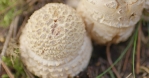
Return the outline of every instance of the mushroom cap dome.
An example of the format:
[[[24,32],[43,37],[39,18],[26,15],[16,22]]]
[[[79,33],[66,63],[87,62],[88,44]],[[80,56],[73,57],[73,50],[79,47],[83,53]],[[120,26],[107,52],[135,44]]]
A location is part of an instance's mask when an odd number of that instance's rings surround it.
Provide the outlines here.
[[[79,2],[81,1],[79,0],[65,0],[66,4],[72,7],[76,8],[77,7]]]
[[[144,7],[145,9],[149,9],[149,0],[145,0],[145,4]]]
[[[31,16],[28,22],[23,30],[22,34],[20,37],[20,45],[21,55],[24,62],[27,66],[29,70],[36,74],[38,76],[45,76],[55,78],[60,75],[65,78],[64,76],[68,76],[68,74],[74,76],[87,66],[91,53],[91,43],[89,39],[86,34],[85,27],[83,21],[79,15],[78,15],[74,9],[66,5],[57,3],[49,3],[40,9],[34,12]],[[86,61],[82,62],[84,63],[77,67],[77,63],[78,64],[86,57]],[[70,69],[72,71],[66,72],[65,73],[63,69],[68,70]],[[75,73],[74,71],[73,67],[78,69],[78,72],[75,68]],[[53,74],[48,73],[48,71],[52,73],[55,73]],[[34,63],[35,64],[30,64],[30,63]],[[38,67],[37,65],[39,65],[39,69]],[[88,49],[88,51],[85,50]]]
[[[96,21],[100,23],[105,24],[109,26],[118,27],[118,28],[123,27],[133,26],[135,24],[139,21],[141,14],[142,16],[142,11],[145,1],[146,0],[82,0],[82,3],[79,5],[84,8],[80,10],[82,10],[88,14],[89,14],[88,17],[92,18],[93,21]],[[80,7],[77,8],[80,9]],[[91,7],[88,7],[89,6]]]
[[[134,28],[135,24],[139,21],[142,14],[142,12],[145,2],[145,0],[81,0],[77,8],[78,13],[80,13],[84,19],[85,21],[87,30],[90,35],[97,43],[101,44],[105,44],[109,42],[115,43],[119,43],[119,42],[127,40],[128,38],[131,34]]]

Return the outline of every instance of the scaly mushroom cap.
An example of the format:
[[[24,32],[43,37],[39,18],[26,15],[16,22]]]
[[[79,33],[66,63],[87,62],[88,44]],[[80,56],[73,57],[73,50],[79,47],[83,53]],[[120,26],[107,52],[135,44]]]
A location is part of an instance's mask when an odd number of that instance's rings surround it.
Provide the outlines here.
[[[131,34],[134,28],[134,25],[139,21],[141,14],[142,16],[142,11],[144,4],[145,0],[81,0],[77,9],[77,10],[83,17],[87,25],[87,29],[89,33],[95,41],[96,40],[98,43],[103,44],[110,42],[117,43],[118,43],[127,39]]]
[[[40,77],[47,78],[65,78],[69,75],[74,76],[84,69],[87,65],[89,61],[91,55],[91,51],[92,49],[90,39],[87,37],[84,24],[82,19],[81,18],[76,12],[75,10],[63,4],[53,3],[51,3],[46,5],[37,11],[36,11],[32,14],[25,27],[20,38],[20,44],[21,56],[24,63],[31,72]]]

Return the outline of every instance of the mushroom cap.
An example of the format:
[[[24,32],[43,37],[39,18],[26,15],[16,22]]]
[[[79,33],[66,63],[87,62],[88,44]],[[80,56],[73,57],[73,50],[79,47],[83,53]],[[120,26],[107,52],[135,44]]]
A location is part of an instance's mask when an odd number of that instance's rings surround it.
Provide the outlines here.
[[[105,24],[106,25],[121,28],[119,27],[124,27],[133,26],[139,21],[140,17],[142,14],[142,12],[145,0],[81,0],[81,2],[78,8],[78,12],[79,10],[81,14],[83,12],[84,15],[89,17],[93,19],[90,19],[99,23]]]
[[[145,4],[144,8],[147,9],[149,9],[149,0],[145,0]]]
[[[67,5],[68,5],[75,8],[77,7],[80,0],[65,0]]]
[[[109,42],[115,43],[119,43],[119,42],[127,40],[128,38],[131,34],[136,23],[140,20],[140,16],[142,15],[143,5],[144,7],[145,0],[81,0],[77,8],[78,13],[81,14],[86,24],[87,30],[89,34],[90,34],[92,38],[100,44],[105,44]],[[125,37],[124,39],[122,38]],[[125,33],[127,34],[124,34]]]
[[[49,3],[40,9],[34,12],[31,16],[28,22],[23,30],[22,34],[20,37],[20,44],[21,56],[24,63],[31,72],[40,77],[51,78],[66,78],[68,75],[73,76],[77,74],[84,69],[87,65],[89,61],[91,54],[92,46],[91,48],[91,43],[89,39],[86,34],[85,27],[83,21],[79,15],[78,15],[74,9],[66,5],[57,3]]]
[[[126,27],[120,28],[108,26],[104,24],[98,23],[99,24],[94,24],[94,28],[93,26],[92,31],[90,31],[90,34],[95,41],[100,44],[108,44],[109,42],[117,44],[118,43],[124,41],[128,39],[132,33],[135,27],[135,26]]]

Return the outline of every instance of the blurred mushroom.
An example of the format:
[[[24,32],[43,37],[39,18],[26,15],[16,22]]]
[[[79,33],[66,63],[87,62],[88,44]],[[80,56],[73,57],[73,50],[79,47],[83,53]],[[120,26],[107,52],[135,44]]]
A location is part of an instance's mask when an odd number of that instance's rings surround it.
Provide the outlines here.
[[[149,9],[149,0],[145,0],[145,9]]]
[[[79,2],[81,1],[79,0],[65,0],[67,5],[72,6],[70,7],[76,8],[77,7]]]
[[[87,30],[90,35],[97,43],[101,44],[105,44],[109,42],[114,43],[119,43],[119,42],[127,40],[128,38],[131,34],[134,29],[136,23],[140,20],[140,16],[142,15],[142,11],[145,1],[146,0],[81,0],[78,6],[77,10],[82,16],[85,21],[85,22],[87,26]]]
[[[81,18],[76,12],[74,9],[68,6],[63,4],[53,3],[49,3],[40,9],[36,11],[32,14],[25,27],[20,37],[20,48],[22,60],[23,62],[26,66],[29,71],[40,77],[45,78],[67,78],[68,74],[70,76],[74,76],[76,75],[84,69],[88,64],[91,54],[92,49],[91,42],[85,31],[85,26],[82,19]]]

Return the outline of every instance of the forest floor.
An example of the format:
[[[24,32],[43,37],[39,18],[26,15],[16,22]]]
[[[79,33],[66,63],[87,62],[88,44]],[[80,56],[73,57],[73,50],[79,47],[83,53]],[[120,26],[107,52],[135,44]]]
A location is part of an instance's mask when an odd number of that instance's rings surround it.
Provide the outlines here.
[[[106,46],[96,44],[93,40],[93,51],[91,59],[87,68],[76,76],[75,78],[149,78],[149,20],[143,19],[136,24],[136,27],[132,35],[127,41],[119,43],[120,44],[104,45]],[[40,8],[46,4],[52,2],[60,2],[64,3],[65,0],[14,0],[12,3],[11,0],[0,0],[0,50],[1,54],[0,59],[1,64],[0,69],[0,78],[37,78],[30,73],[20,61],[19,56],[18,40],[22,30],[31,14],[36,10]],[[149,17],[145,15],[149,15],[149,12],[146,10],[144,10],[143,14],[146,18]]]

